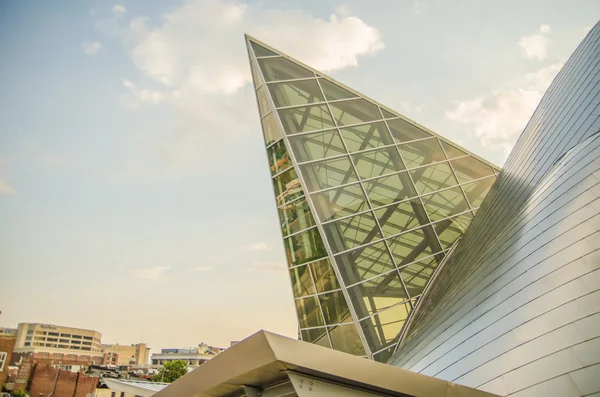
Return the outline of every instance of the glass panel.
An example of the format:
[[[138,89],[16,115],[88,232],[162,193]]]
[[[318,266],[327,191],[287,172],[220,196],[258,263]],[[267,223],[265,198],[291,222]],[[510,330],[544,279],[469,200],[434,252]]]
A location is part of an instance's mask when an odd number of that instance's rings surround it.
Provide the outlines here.
[[[384,242],[379,242],[335,257],[336,263],[341,275],[347,285],[351,285],[373,277],[383,273],[389,272],[395,268],[386,246]]]
[[[360,185],[356,184],[317,193],[311,195],[319,218],[324,222],[349,215],[368,209],[366,199]]]
[[[366,124],[340,129],[340,131],[347,147],[350,152],[360,151],[381,146],[388,145],[394,143],[384,123],[382,122],[378,122],[376,123]]]
[[[408,169],[437,162],[447,160],[441,148],[437,138],[423,140],[407,143],[398,146]]]
[[[274,102],[275,106],[279,107],[301,105],[325,101],[322,94],[315,79],[310,80],[303,80],[284,83],[269,84],[268,86]]]
[[[291,134],[321,130],[327,129],[335,127],[334,123],[328,110],[326,105],[313,105],[307,106],[284,109],[277,110],[286,133]]]
[[[303,175],[309,191],[314,191],[358,181],[358,180],[348,157],[337,158],[301,165],[300,168]]]
[[[420,194],[424,194],[452,186],[457,185],[456,179],[447,163],[439,163],[434,165],[411,170],[410,172],[417,190]]]
[[[365,355],[366,353],[364,347],[357,330],[355,324],[348,324],[329,328],[329,331],[333,348],[336,350],[355,355]]]
[[[436,221],[465,211],[469,209],[467,202],[460,188],[454,188],[441,191],[427,196],[423,196],[422,199],[424,205],[431,220]]]
[[[320,293],[332,290],[339,289],[340,287],[339,283],[329,260],[330,259],[326,259],[320,261],[311,263],[310,265],[314,281],[316,287],[317,293]]]
[[[277,58],[271,58],[259,59],[258,62],[266,81],[274,81],[289,80],[303,78],[314,77],[314,73],[287,59],[280,57]]]
[[[380,107],[382,113],[385,119],[386,118],[394,118],[398,117],[397,115],[385,109]]]
[[[294,168],[291,168],[287,171],[285,171],[273,179],[274,188],[276,196],[276,201],[278,206],[304,195],[299,179]]]
[[[333,115],[339,125],[348,125],[372,121],[381,119],[381,116],[377,107],[377,106],[363,99],[354,99],[356,100],[351,100],[336,102],[331,102],[330,105]]]
[[[287,257],[289,266],[293,266],[319,259],[327,256],[327,254],[321,237],[319,232],[315,227],[305,232],[300,233],[284,239],[284,243],[286,250]]]
[[[261,86],[264,82],[260,69],[257,64],[256,61],[252,61],[250,65],[251,65],[254,87],[257,88]]]
[[[388,360],[392,355],[394,351],[394,347],[393,346],[389,348],[381,351],[373,355],[373,360],[378,362],[385,363],[388,361]]]
[[[328,101],[332,101],[334,100],[352,98],[357,96],[344,88],[328,80],[324,79],[319,79],[319,82]]]
[[[408,303],[402,303],[362,321],[360,323],[372,351],[378,351],[396,341],[411,310],[410,304]]]
[[[492,186],[496,180],[496,176],[492,176],[473,183],[464,185],[462,186],[469,201],[474,208],[476,208],[480,206],[483,200],[487,195]]]
[[[432,136],[420,128],[402,119],[398,118],[391,120],[387,120],[388,126],[392,135],[396,141],[396,142],[401,143],[418,139],[427,138]]]
[[[367,281],[349,288],[348,291],[350,298],[359,318],[363,318],[407,300],[408,296],[400,280],[400,277],[397,271],[393,271],[385,275],[373,280]]]
[[[323,326],[324,324],[323,320],[316,296],[305,298],[301,298],[296,300],[296,306],[299,322],[301,328],[305,328]]]
[[[315,294],[315,289],[311,277],[310,273],[307,266],[301,266],[289,270],[293,289],[294,297],[296,298],[313,294]]]
[[[282,138],[280,127],[279,127],[275,113],[271,113],[263,118],[262,121],[263,132],[265,140],[267,146],[276,141]]]
[[[381,234],[372,213],[368,212],[353,217],[341,219],[328,224],[323,225],[325,232],[331,248],[334,253],[348,250],[381,238]]]
[[[363,185],[371,203],[374,207],[390,204],[408,198],[418,196],[407,172],[400,173],[364,182]]]
[[[473,215],[469,212],[450,219],[441,221],[434,225],[436,233],[438,234],[440,242],[444,250],[445,249],[450,248],[455,241],[464,234],[470,223],[472,221]]]
[[[263,87],[261,87],[256,91],[257,95],[257,99],[259,107],[260,116],[262,117],[266,115],[267,113],[271,111],[271,107],[269,103],[268,98],[266,94],[266,89],[263,85]]]
[[[419,221],[415,214],[415,210],[417,211],[421,210],[422,206],[418,198],[395,204],[375,211],[375,214],[378,219],[383,232],[386,237],[398,234],[419,226]],[[424,220],[425,224],[428,220]]]
[[[285,169],[289,168],[292,164],[289,154],[282,139],[276,143],[267,149],[270,167],[271,175],[274,175]]]
[[[307,202],[305,198],[301,199],[297,200],[283,206],[278,209],[282,232],[284,236],[298,232],[313,226],[316,225]]]
[[[329,340],[327,336],[326,328],[316,328],[312,329],[301,330],[302,340],[311,343],[319,345],[324,347],[331,348]]]
[[[385,148],[353,155],[352,157],[360,178],[366,179],[392,173],[403,170],[404,166],[396,148],[390,147],[392,148]]]
[[[450,162],[456,173],[457,177],[461,183],[467,182],[487,176],[491,175],[495,175],[491,167],[476,159],[472,157],[459,158],[461,159],[451,160]]]
[[[448,158],[449,159],[462,156],[467,155],[467,153],[448,143],[442,140],[440,140],[440,142]]]
[[[279,55],[274,52],[270,50],[269,50],[262,46],[250,40],[250,44],[256,57],[270,56],[274,56]]]
[[[442,249],[431,226],[428,225],[422,228],[414,230],[388,240],[392,255],[396,263],[399,267],[417,260],[422,259],[442,251]]]
[[[337,291],[335,292],[318,295],[326,324],[330,325],[348,322],[352,322],[350,311],[342,291]]]
[[[290,143],[297,160],[300,162],[315,160],[335,156],[346,152],[337,130],[330,130],[328,131],[294,136],[290,136]]]
[[[401,269],[401,275],[410,296],[415,296],[421,294],[424,288],[434,272],[438,264],[437,260],[433,257],[411,264],[406,267]]]

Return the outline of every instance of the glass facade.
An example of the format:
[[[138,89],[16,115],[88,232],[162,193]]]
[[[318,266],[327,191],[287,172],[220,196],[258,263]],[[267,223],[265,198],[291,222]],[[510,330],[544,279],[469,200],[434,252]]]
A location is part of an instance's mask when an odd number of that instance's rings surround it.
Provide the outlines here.
[[[250,60],[271,174],[302,339],[319,345],[381,361],[389,358],[418,299],[446,253],[467,228],[480,204],[495,180],[498,169],[455,145],[356,92],[263,44],[248,37]]]

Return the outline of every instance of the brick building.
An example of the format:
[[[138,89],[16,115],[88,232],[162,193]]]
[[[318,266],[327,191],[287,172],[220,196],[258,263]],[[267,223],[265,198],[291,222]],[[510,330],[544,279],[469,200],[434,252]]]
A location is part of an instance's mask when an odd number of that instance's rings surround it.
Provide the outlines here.
[[[17,330],[9,328],[0,328],[0,386],[6,383],[8,375],[8,368],[11,361],[14,348],[16,341]]]

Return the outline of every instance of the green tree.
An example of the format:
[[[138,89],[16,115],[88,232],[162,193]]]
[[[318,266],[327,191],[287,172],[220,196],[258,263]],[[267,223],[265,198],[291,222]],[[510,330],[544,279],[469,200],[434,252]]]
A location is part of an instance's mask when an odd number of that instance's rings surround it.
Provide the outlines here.
[[[174,381],[187,373],[187,363],[182,360],[175,360],[170,362],[166,362],[159,372],[152,377],[152,381],[157,382],[161,382],[170,383]]]

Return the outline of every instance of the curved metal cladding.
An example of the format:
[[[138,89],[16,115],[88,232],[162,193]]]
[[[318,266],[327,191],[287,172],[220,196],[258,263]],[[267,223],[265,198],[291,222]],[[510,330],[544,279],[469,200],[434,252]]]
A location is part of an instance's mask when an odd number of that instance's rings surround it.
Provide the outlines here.
[[[423,289],[452,244],[463,234],[496,178],[498,169],[439,136],[361,94],[251,38],[246,38],[278,211],[302,340],[385,362],[393,352],[409,313],[416,306]]]
[[[600,26],[596,25],[578,47],[550,86],[517,143],[497,181],[484,201],[474,221],[425,294],[409,322],[399,348],[389,363],[410,370],[503,395],[520,396],[582,396],[600,392],[600,65]]]

